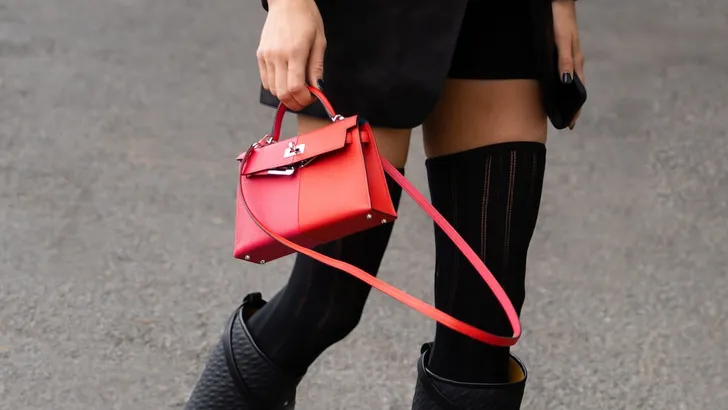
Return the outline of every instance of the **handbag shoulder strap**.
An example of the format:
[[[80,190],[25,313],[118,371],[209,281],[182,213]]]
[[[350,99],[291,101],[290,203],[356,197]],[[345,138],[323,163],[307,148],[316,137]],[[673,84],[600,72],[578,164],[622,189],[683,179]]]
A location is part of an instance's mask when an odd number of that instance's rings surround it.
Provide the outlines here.
[[[442,230],[458,248],[483,279],[491,290],[506,314],[514,334],[509,337],[495,335],[477,328],[459,320],[405,293],[421,305],[426,305],[429,311],[425,311],[402,300],[397,299],[446,326],[479,341],[496,346],[511,346],[516,344],[521,335],[521,324],[517,313],[510,299],[498,281],[480,258],[454,228],[434,207],[392,164],[382,157],[382,162],[385,172],[400,185],[403,189],[419,206]]]
[[[484,343],[495,346],[514,346],[521,336],[521,326],[518,315],[512,303],[504,290],[484,263],[453,227],[407,179],[391,164],[385,158],[381,157],[383,168],[403,189],[432,219],[455,244],[477,271],[490,288],[504,310],[512,328],[513,336],[501,336],[490,333],[462,321],[409,294],[390,284],[352,265],[320,253],[295,243],[272,231],[251,212],[246,201],[244,192],[240,186],[241,201],[250,217],[258,227],[275,240],[295,251],[310,257],[320,262],[346,272],[389,296],[417,311],[454,330]],[[240,174],[242,175],[243,166],[256,147],[255,143],[240,160]]]

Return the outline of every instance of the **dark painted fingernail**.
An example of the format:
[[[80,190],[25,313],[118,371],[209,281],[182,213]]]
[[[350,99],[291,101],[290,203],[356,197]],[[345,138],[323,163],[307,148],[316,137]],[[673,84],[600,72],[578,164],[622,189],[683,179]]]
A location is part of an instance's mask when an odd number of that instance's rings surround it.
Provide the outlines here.
[[[573,80],[571,73],[567,72],[566,72],[562,74],[562,79],[561,79],[564,84],[571,84]]]
[[[317,84],[319,89],[322,90],[323,90],[324,86],[324,82],[323,79],[319,79],[318,81],[317,79]]]

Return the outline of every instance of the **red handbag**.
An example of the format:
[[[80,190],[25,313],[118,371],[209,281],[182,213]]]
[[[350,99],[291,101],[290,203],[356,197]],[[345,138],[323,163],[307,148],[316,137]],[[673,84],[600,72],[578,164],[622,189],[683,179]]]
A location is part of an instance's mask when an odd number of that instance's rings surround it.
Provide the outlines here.
[[[521,328],[518,316],[510,300],[500,285],[477,255],[454,229],[416,188],[384,158],[379,155],[371,127],[368,123],[357,116],[346,117],[336,114],[325,96],[317,89],[309,86],[309,91],[320,100],[333,123],[318,130],[282,141],[279,136],[286,107],[282,104],[278,107],[272,132],[256,143],[238,157],[239,169],[234,256],[239,259],[262,264],[298,252],[350,274],[388,295],[448,327],[477,340],[494,346],[513,346],[520,338]],[[386,185],[385,172],[398,183],[453,241],[486,282],[503,308],[513,330],[513,336],[499,336],[484,331],[457,319],[352,265],[316,252],[311,248],[396,219],[396,214]]]

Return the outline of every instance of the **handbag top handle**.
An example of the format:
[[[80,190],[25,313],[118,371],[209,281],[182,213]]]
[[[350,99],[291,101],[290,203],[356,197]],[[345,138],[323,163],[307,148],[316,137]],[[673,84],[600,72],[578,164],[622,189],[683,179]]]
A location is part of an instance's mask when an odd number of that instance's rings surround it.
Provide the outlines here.
[[[281,101],[278,106],[273,126],[271,133],[267,136],[266,141],[267,143],[278,142],[280,135],[284,116],[288,109]],[[329,101],[322,92],[318,89],[307,84],[308,91],[320,101],[327,115],[332,122],[342,120],[344,117],[336,113]]]

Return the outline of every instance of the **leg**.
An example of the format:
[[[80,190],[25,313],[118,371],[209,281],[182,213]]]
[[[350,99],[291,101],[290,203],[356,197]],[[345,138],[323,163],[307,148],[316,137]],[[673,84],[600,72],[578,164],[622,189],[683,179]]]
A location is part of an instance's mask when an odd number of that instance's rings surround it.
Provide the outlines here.
[[[448,106],[437,113],[446,116],[433,118],[428,140],[429,155],[428,168],[434,202],[442,203],[441,208],[473,248],[477,251],[506,290],[519,312],[523,302],[526,259],[526,254],[535,225],[540,199],[545,152],[546,123],[538,103],[538,89],[535,83],[522,80],[509,82],[450,80],[459,84],[450,86],[442,102]],[[511,330],[505,316],[483,281],[455,250],[445,237],[437,239],[439,256],[436,284],[439,305],[464,319],[495,332],[506,334]],[[508,349],[488,346],[439,326],[431,362],[439,371],[475,382],[501,382],[507,375]],[[483,106],[498,100],[500,114],[472,116],[472,120],[459,122],[445,119],[455,110],[469,110],[466,101]],[[443,186],[456,198],[454,206],[444,206],[450,199],[444,196]],[[452,136],[461,135],[469,128],[471,139]],[[501,117],[511,117],[508,121],[498,124]],[[458,181],[450,185],[449,177]],[[458,352],[458,345],[465,351]]]
[[[204,371],[187,404],[186,410],[292,410],[295,402],[295,389],[310,364],[329,346],[345,337],[358,323],[370,288],[349,275],[299,255],[288,283],[268,304],[257,294],[248,295],[227,326],[226,333],[212,352]],[[385,251],[393,225],[387,224],[319,247],[318,251],[353,264],[372,274],[376,274]],[[374,131],[380,153],[398,167],[404,167],[409,146],[410,130],[378,129]],[[327,125],[330,121],[299,115],[299,134]],[[396,206],[401,195],[399,187],[390,181],[390,193]]]
[[[539,85],[533,80],[453,80],[448,81],[439,105],[425,124],[425,143],[429,184],[433,203],[480,256],[504,288],[519,312],[523,302],[527,250],[534,230],[540,201],[545,156],[546,118],[539,101]],[[439,228],[436,232],[436,305],[454,316],[492,332],[506,335],[510,330],[507,319],[485,283]],[[446,380],[488,387],[493,385],[525,380],[525,372],[511,373],[521,365],[514,366],[508,349],[485,345],[438,324],[434,345],[430,351],[424,352],[422,364],[433,380]],[[465,409],[473,399],[485,403],[482,394],[492,398],[492,390],[482,388],[471,395],[455,394]],[[497,402],[505,406],[497,409],[512,409],[521,397],[517,392]],[[457,384],[440,386],[443,392]]]
[[[540,104],[538,83],[531,80],[449,80],[439,105],[425,125],[425,145],[428,157],[427,166],[432,202],[480,256],[504,288],[519,312],[523,303],[527,251],[535,227],[540,200],[545,159],[546,117]],[[433,383],[460,408],[517,409],[523,393],[525,370],[509,353],[509,349],[485,345],[438,324],[434,343],[423,352],[420,374],[429,383]],[[474,325],[499,334],[509,334],[510,328],[507,319],[485,283],[439,228],[436,232],[436,259],[435,299],[437,307]],[[495,397],[493,388],[494,384],[502,385]],[[420,401],[432,396],[420,391]],[[512,392],[501,387],[510,385]],[[477,401],[481,407],[470,407]],[[414,407],[425,409],[441,407]]]
[[[438,104],[424,125],[428,178],[433,205],[447,218],[491,270],[519,312],[525,297],[524,286],[527,252],[537,219],[543,179],[547,125],[537,79],[538,73],[533,22],[528,1],[519,0],[503,3],[469,0],[446,84]],[[434,343],[424,345],[418,368],[418,380],[413,407],[417,410],[461,409],[476,410],[516,410],[520,408],[526,377],[525,367],[506,349],[485,345],[438,324]],[[436,255],[435,304],[439,308],[476,326],[498,334],[511,334],[508,321],[488,287],[444,234],[435,229]]]

